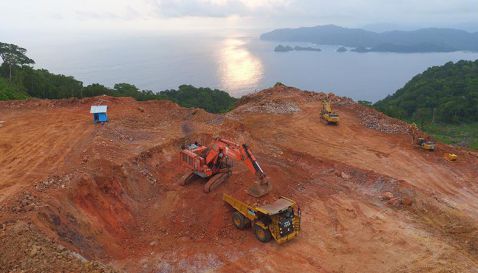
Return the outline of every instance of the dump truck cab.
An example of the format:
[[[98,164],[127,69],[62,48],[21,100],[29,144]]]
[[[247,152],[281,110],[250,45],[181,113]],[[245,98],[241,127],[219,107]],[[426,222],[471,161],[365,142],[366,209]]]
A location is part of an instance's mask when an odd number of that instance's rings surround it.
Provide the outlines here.
[[[267,242],[273,239],[280,244],[288,241],[294,238],[299,234],[301,213],[299,207],[293,200],[283,197],[280,198],[274,202],[266,205],[256,207],[250,206],[242,202],[227,194],[223,194],[223,200],[234,208],[235,210],[232,217],[234,225],[239,229],[243,229],[247,227],[252,226],[257,239],[262,242]]]
[[[299,211],[295,212],[294,209],[296,207],[298,208],[295,202],[285,197],[281,197],[281,198],[270,204],[262,206],[256,208],[258,216],[258,224],[262,223],[266,224],[261,228],[268,228],[270,231],[272,236],[278,243],[282,243],[291,239],[297,236],[298,232],[296,234],[294,227],[298,225],[300,221],[298,218],[294,225],[294,220],[298,217]]]

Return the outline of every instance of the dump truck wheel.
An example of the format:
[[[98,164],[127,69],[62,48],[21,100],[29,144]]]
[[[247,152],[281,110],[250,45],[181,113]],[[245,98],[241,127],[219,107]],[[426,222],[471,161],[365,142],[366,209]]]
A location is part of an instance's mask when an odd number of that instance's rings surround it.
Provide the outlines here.
[[[257,225],[254,226],[254,231],[257,239],[260,241],[265,243],[270,241],[272,237],[271,232],[268,230],[266,230],[261,227]]]
[[[235,211],[232,215],[233,224],[239,229],[241,230],[247,227],[250,223],[249,219],[248,219],[240,213],[237,211]]]

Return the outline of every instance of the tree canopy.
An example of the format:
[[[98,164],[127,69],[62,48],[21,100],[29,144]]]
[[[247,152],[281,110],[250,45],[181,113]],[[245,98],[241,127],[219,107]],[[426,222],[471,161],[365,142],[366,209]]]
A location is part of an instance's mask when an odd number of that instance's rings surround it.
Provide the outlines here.
[[[9,78],[11,81],[12,75],[12,68],[15,66],[22,66],[36,63],[26,55],[27,50],[18,46],[13,44],[3,43],[0,42],[0,56],[2,59],[4,64],[7,64],[9,67]]]
[[[79,98],[106,95],[120,97],[126,96],[135,98],[137,100],[156,100],[167,99],[175,102],[184,107],[196,107],[205,109],[207,111],[216,113],[225,112],[231,109],[237,100],[224,91],[207,88],[199,88],[189,85],[182,85],[176,90],[172,89],[159,92],[155,92],[150,90],[141,90],[134,85],[127,83],[119,83],[110,88],[97,83],[84,86],[82,82],[77,80],[73,77],[69,76],[54,74],[44,69],[35,69],[25,64],[35,63],[25,55],[26,50],[15,45],[0,43],[0,52],[6,52],[2,55],[3,62],[0,67],[0,100],[21,99],[27,98],[28,96],[47,99],[57,99],[73,97]],[[12,66],[16,66],[14,75],[12,77],[11,70]]]
[[[216,89],[204,88],[197,88],[193,86],[189,85],[182,85],[176,90],[168,90],[160,92],[159,97],[169,99],[177,103],[182,106],[187,107],[199,107],[204,109],[209,112],[218,113],[226,112],[232,109],[235,104],[237,100],[229,95],[227,92]]]
[[[441,122],[442,123],[466,123],[478,121],[478,60],[476,61],[460,61],[456,63],[450,62],[442,66],[431,67],[423,73],[416,76],[403,87],[394,94],[374,104],[376,108],[393,117],[425,123]]]

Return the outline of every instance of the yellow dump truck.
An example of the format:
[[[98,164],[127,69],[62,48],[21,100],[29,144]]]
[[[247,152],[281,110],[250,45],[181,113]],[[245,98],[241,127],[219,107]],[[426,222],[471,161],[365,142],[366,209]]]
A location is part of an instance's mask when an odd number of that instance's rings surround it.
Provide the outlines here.
[[[300,224],[301,214],[300,209],[296,203],[288,198],[282,197],[271,204],[255,207],[246,204],[227,194],[223,194],[223,200],[231,206],[234,210],[232,217],[233,224],[239,229],[244,229],[252,226],[257,239],[262,242],[269,242],[272,238],[280,244],[288,241],[296,237],[300,231]]]
[[[329,101],[325,100],[322,102],[321,119],[325,120],[328,124],[337,125],[339,121],[339,115],[335,112],[332,109],[331,103]]]

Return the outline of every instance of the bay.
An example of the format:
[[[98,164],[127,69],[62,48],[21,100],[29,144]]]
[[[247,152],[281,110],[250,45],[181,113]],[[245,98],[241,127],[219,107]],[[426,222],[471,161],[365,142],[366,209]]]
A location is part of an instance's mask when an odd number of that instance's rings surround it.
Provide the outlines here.
[[[400,53],[362,53],[350,52],[340,53],[336,51],[339,46],[316,45],[281,42],[285,45],[318,46],[322,52],[306,51],[274,52],[274,47],[280,43],[259,40],[259,33],[237,33],[180,34],[132,36],[106,35],[92,37],[84,36],[62,40],[62,39],[25,40],[22,45],[28,49],[31,56],[37,62],[36,67],[45,68],[55,73],[73,76],[85,84],[98,83],[111,87],[116,83],[126,82],[137,85],[140,89],[158,91],[175,88],[182,84],[222,89],[237,97],[269,87],[279,82],[305,90],[331,92],[358,100],[376,101],[396,91],[414,76],[431,66],[442,65],[450,61],[478,59],[478,53],[465,52],[404,54]]]

